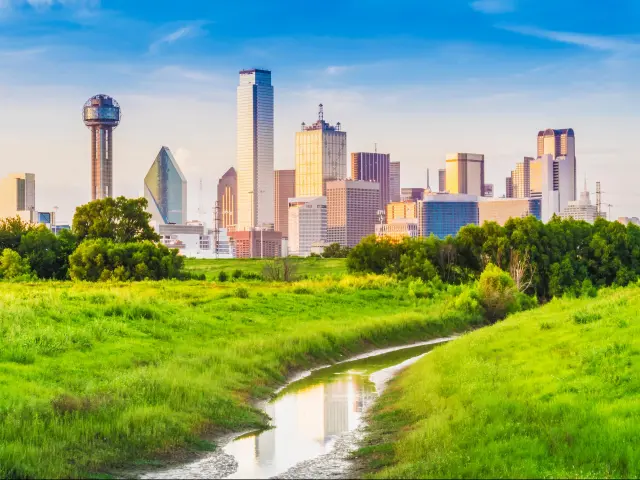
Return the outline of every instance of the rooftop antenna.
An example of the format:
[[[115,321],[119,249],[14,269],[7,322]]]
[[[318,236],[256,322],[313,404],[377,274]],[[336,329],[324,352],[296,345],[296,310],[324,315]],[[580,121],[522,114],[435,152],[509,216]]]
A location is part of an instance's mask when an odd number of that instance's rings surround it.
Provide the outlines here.
[[[374,152],[377,153],[377,143],[374,143]]]
[[[427,189],[431,190],[430,189],[430,172],[428,167],[427,169]]]
[[[596,182],[596,213],[597,217],[601,217],[602,215],[602,209],[601,186],[600,181]]]
[[[323,109],[323,105],[321,102],[319,105],[319,109],[318,120],[321,122],[325,121],[324,120]]]

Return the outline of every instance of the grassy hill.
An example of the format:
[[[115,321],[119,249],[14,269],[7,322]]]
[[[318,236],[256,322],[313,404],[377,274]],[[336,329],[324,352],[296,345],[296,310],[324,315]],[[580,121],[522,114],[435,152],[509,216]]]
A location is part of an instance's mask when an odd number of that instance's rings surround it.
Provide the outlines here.
[[[584,478],[633,477],[640,476],[640,355],[640,288],[633,286],[625,289],[602,290],[595,299],[554,300],[543,308],[515,315],[494,326],[475,331],[452,343],[439,347],[405,372],[395,381],[376,408],[367,446],[360,453],[378,478],[455,478],[500,477],[521,478],[563,477]]]

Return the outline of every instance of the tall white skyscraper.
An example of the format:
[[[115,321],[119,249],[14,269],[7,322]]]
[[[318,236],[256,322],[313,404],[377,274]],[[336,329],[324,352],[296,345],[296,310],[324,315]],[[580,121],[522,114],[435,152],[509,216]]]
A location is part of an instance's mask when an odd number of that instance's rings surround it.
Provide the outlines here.
[[[271,82],[271,72],[267,70],[251,69],[240,71],[240,81],[237,91],[237,222],[237,230],[247,230],[274,224],[275,215],[274,198],[274,94]]]
[[[560,212],[568,206],[569,202],[577,200],[577,174],[576,163],[575,140],[574,130],[570,128],[560,130],[548,129],[544,131],[539,131],[537,139],[537,146],[538,158],[547,155],[551,155],[554,160],[558,162],[558,171],[559,173],[558,184]]]

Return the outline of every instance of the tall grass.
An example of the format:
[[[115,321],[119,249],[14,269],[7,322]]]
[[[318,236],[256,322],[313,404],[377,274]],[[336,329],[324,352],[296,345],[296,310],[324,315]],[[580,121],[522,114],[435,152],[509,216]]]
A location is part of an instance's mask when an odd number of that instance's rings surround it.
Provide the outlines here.
[[[240,270],[245,273],[256,274],[262,275],[265,266],[269,259],[186,259],[185,264],[185,268],[188,272],[196,274],[205,274],[207,280],[217,280],[220,272],[223,271],[230,275],[236,270]],[[346,275],[346,259],[302,258],[292,258],[288,259],[294,263],[297,275],[308,277],[325,276],[323,275],[338,276]]]
[[[199,448],[201,434],[217,429],[238,429],[264,425],[265,419],[250,405],[249,398],[267,395],[290,371],[368,348],[446,335],[482,321],[479,309],[452,310],[448,292],[416,301],[402,285],[390,279],[372,276],[356,279],[309,281],[292,285],[262,284],[215,284],[204,282],[159,282],[90,284],[74,283],[1,284],[0,299],[0,477],[80,477],[129,462],[166,454],[178,448]]]
[[[628,478],[640,476],[640,454],[636,447],[640,433],[640,317],[640,287],[601,290],[594,299],[554,300],[541,309],[515,315],[496,325],[470,333],[450,344],[440,347],[401,375],[377,405],[367,443],[360,453],[378,478]]]

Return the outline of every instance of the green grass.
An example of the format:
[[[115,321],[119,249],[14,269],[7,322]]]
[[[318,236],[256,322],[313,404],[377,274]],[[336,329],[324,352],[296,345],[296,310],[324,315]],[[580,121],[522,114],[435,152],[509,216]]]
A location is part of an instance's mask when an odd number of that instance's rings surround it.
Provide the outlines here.
[[[463,290],[458,286],[434,299],[417,299],[409,295],[404,286],[387,277],[345,277],[340,280],[305,281],[290,285],[262,283],[224,284],[201,282],[158,282],[89,284],[77,283],[0,283],[0,477],[55,477],[104,476],[120,466],[143,464],[183,448],[193,452],[211,448],[201,440],[205,433],[225,429],[235,430],[265,426],[265,418],[250,405],[250,398],[267,396],[292,371],[370,348],[447,335],[482,321],[477,309],[462,310],[452,295]]]
[[[257,259],[185,259],[185,266],[187,271],[198,274],[205,273],[207,280],[216,280],[219,272],[224,271],[230,276],[234,270],[239,269],[246,273],[262,274],[264,266],[269,260]],[[346,259],[327,259],[326,258],[290,258],[297,266],[297,274],[301,276],[315,277],[328,275],[335,276],[341,276],[346,274]]]
[[[533,478],[556,477],[585,478],[640,477],[640,290],[636,286],[623,289],[600,291],[596,299],[555,300],[540,309],[515,315],[496,325],[466,334],[462,338],[436,349],[397,378],[375,408],[366,446],[359,452],[375,478]]]

